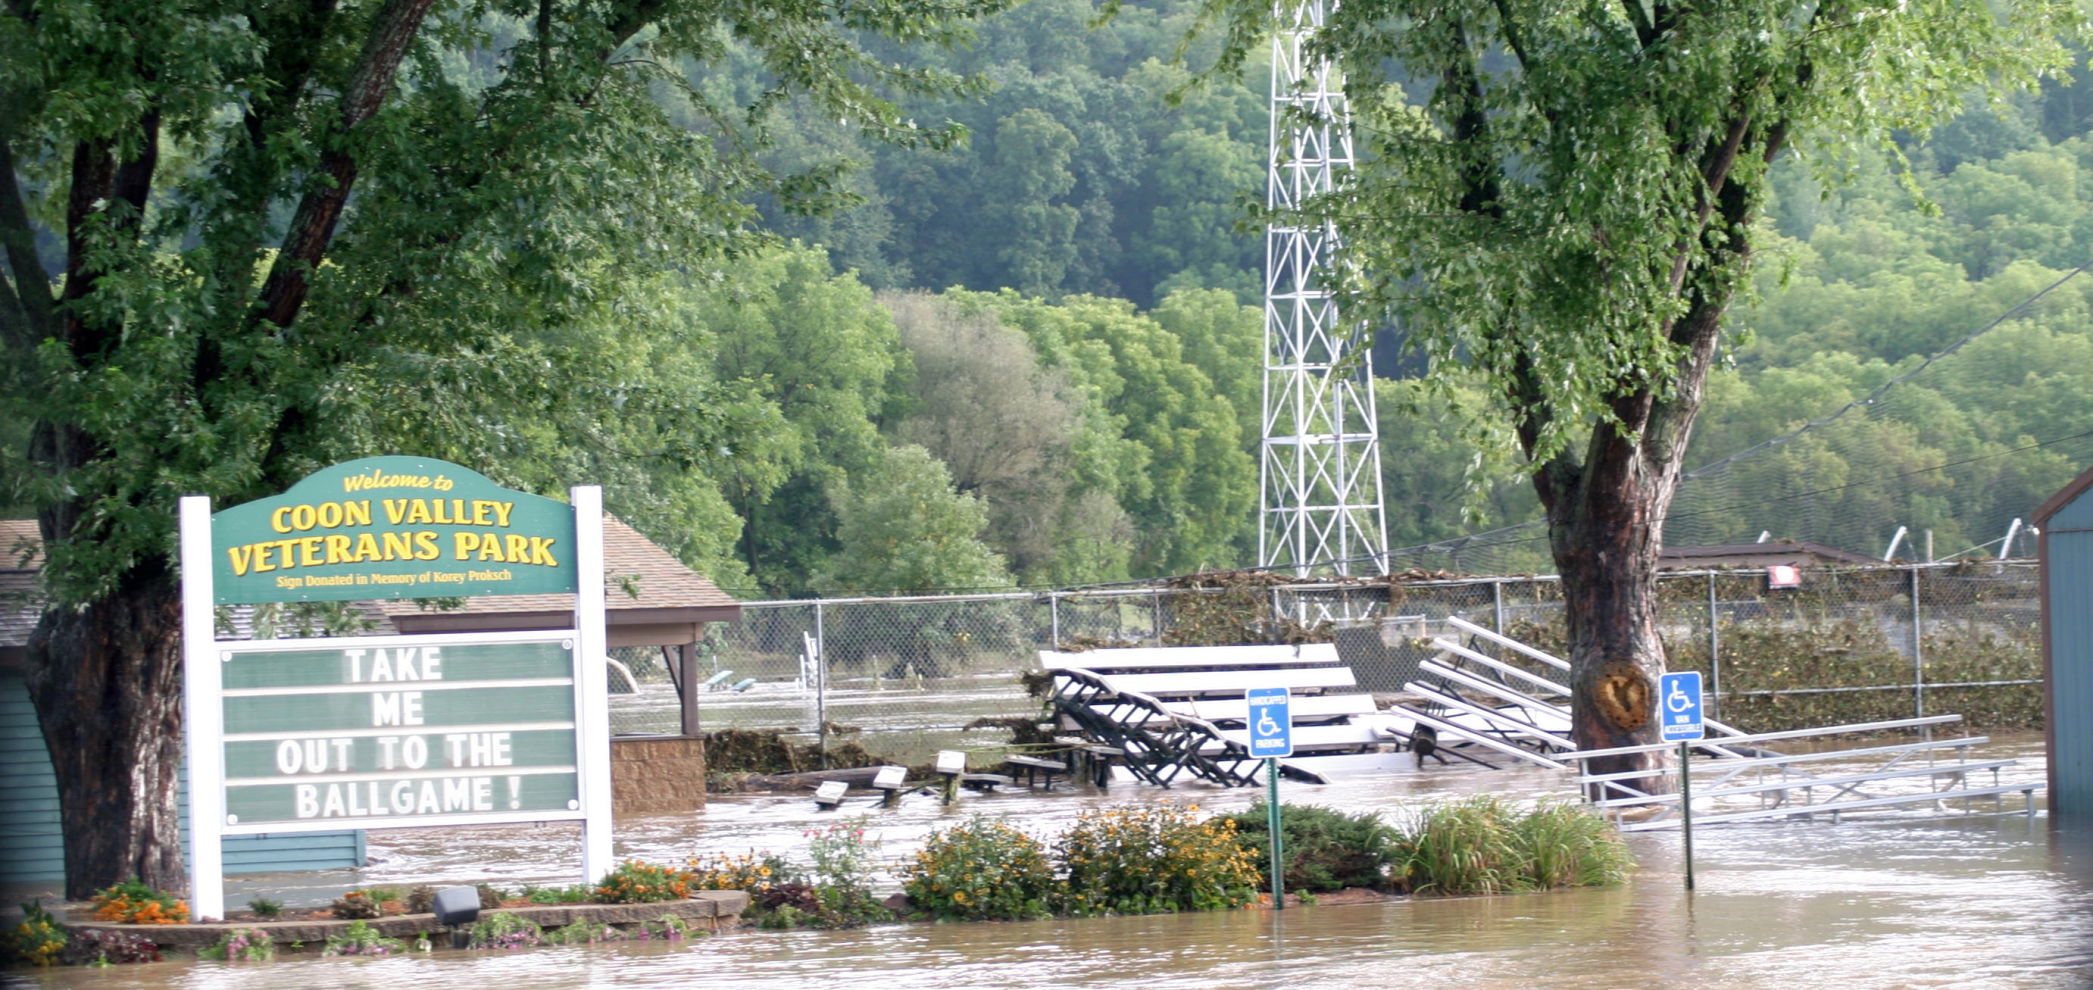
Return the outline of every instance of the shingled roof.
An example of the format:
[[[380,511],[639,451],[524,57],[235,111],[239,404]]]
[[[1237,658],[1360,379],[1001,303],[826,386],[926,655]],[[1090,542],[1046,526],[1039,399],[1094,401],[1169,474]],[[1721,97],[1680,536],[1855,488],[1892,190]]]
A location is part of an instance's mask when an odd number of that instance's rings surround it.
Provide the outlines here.
[[[651,646],[694,642],[706,622],[738,620],[741,611],[738,602],[622,521],[606,516],[604,520],[604,556],[608,635],[611,646]],[[459,609],[431,610],[414,600],[389,600],[376,603],[379,611],[402,633],[510,630],[560,628],[572,622],[573,597],[562,594],[471,597]]]
[[[1883,561],[1860,554],[1812,542],[1781,538],[1764,542],[1697,546],[1667,547],[1662,549],[1658,566],[1663,569],[1730,567],[1759,568],[1771,565],[1806,566],[1821,565],[1877,565]]]

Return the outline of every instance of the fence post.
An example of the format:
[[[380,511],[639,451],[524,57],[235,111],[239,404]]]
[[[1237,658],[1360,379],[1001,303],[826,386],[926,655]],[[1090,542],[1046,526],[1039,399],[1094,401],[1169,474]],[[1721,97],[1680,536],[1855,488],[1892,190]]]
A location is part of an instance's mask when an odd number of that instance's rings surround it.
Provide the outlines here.
[[[1505,635],[1505,622],[1503,592],[1503,581],[1499,579],[1491,582],[1493,602],[1493,631],[1501,635]]]
[[[814,604],[814,627],[816,650],[815,658],[817,742],[821,770],[829,769],[828,740],[828,719],[826,713],[827,655],[823,605],[818,599]]]
[[[1049,591],[1048,596],[1050,611],[1050,645],[1053,650],[1059,651],[1061,647],[1060,639],[1059,602],[1059,592]]]
[[[1163,625],[1163,592],[1161,587],[1152,588],[1152,636],[1157,645],[1161,645],[1163,641],[1164,630]]]
[[[1719,616],[1715,573],[1707,573],[1708,629],[1708,645],[1710,653],[1711,683],[1708,700],[1709,716],[1719,718],[1719,700],[1721,693],[1721,679],[1719,655]]]
[[[1919,567],[1914,564],[1910,568],[1911,619],[1912,637],[1911,641],[1914,676],[1914,693],[1915,717],[1924,717],[1924,682]]]

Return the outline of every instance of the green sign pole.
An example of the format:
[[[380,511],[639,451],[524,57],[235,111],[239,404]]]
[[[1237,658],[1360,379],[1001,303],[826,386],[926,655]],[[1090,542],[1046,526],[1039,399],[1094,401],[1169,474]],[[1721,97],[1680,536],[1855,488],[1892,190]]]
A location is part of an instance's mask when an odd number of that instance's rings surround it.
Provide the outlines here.
[[[1681,740],[1679,753],[1680,789],[1685,868],[1685,890],[1692,891],[1695,887],[1692,839],[1692,820],[1690,785],[1690,742]]]
[[[1265,765],[1268,788],[1268,830],[1270,838],[1270,876],[1274,910],[1284,910],[1283,874],[1283,842],[1282,819],[1278,787],[1279,771],[1277,758],[1266,758]]]

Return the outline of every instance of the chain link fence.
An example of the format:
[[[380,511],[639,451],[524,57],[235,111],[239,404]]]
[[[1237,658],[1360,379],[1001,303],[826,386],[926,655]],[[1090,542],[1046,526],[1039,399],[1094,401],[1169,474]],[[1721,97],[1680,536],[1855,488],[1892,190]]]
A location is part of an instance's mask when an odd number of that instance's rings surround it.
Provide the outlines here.
[[[1022,684],[1041,650],[1140,645],[1334,639],[1366,689],[1397,692],[1430,648],[1420,641],[1453,614],[1559,654],[1564,647],[1563,601],[1555,577],[1182,588],[1170,587],[935,597],[744,603],[740,623],[713,627],[700,647],[702,723],[707,730],[750,729],[855,741],[888,758],[920,762],[940,748],[991,749],[1009,746],[1012,726],[1039,721],[1043,706]],[[2036,727],[2041,719],[2039,583],[2032,560],[1807,570],[1800,588],[1769,590],[1764,570],[1672,572],[1660,578],[1661,622],[1671,668],[1703,671],[1714,716],[1751,732],[1959,711],[1975,726]],[[619,732],[675,732],[678,697],[660,657],[624,651],[639,691],[614,697],[614,725]]]

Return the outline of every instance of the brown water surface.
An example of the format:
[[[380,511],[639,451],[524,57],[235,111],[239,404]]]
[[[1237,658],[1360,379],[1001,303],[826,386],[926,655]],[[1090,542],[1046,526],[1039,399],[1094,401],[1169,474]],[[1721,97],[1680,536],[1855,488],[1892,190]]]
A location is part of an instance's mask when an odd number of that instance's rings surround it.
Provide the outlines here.
[[[466,990],[589,987],[878,988],[1163,987],[1412,987],[2010,988],[2093,987],[2093,836],[2057,831],[2042,816],[1929,817],[1913,812],[1865,821],[1793,821],[1703,828],[1695,835],[1698,892],[1685,892],[1676,832],[1631,835],[1642,871],[1625,887],[1488,898],[1428,899],[1188,915],[969,925],[893,925],[848,932],[738,932],[687,942],[421,955],[349,960],[290,957],[268,964],[197,962],[7,974],[0,983],[34,987],[147,988],[405,987]],[[720,800],[695,819],[644,819],[619,823],[619,854],[674,861],[694,851],[790,850],[807,827],[863,815],[884,856],[906,853],[937,825],[975,810],[1004,817],[1046,835],[1083,810],[1159,798],[1153,789],[1122,785],[1109,790],[978,797],[950,810],[921,795],[888,812],[858,807],[818,817],[804,798],[763,797]],[[281,892],[294,882],[319,887],[500,877],[509,882],[570,883],[576,835],[560,827],[374,833],[375,866],[337,876],[290,875],[237,881],[241,890]],[[1285,800],[1351,809],[1397,807],[1440,796],[1489,790],[1519,801],[1562,792],[1562,778],[1541,772],[1439,773],[1428,771],[1333,787],[1287,784]],[[1168,796],[1219,810],[1248,805],[1251,792],[1182,788]],[[1993,744],[1993,755],[2040,758],[2028,739]]]

